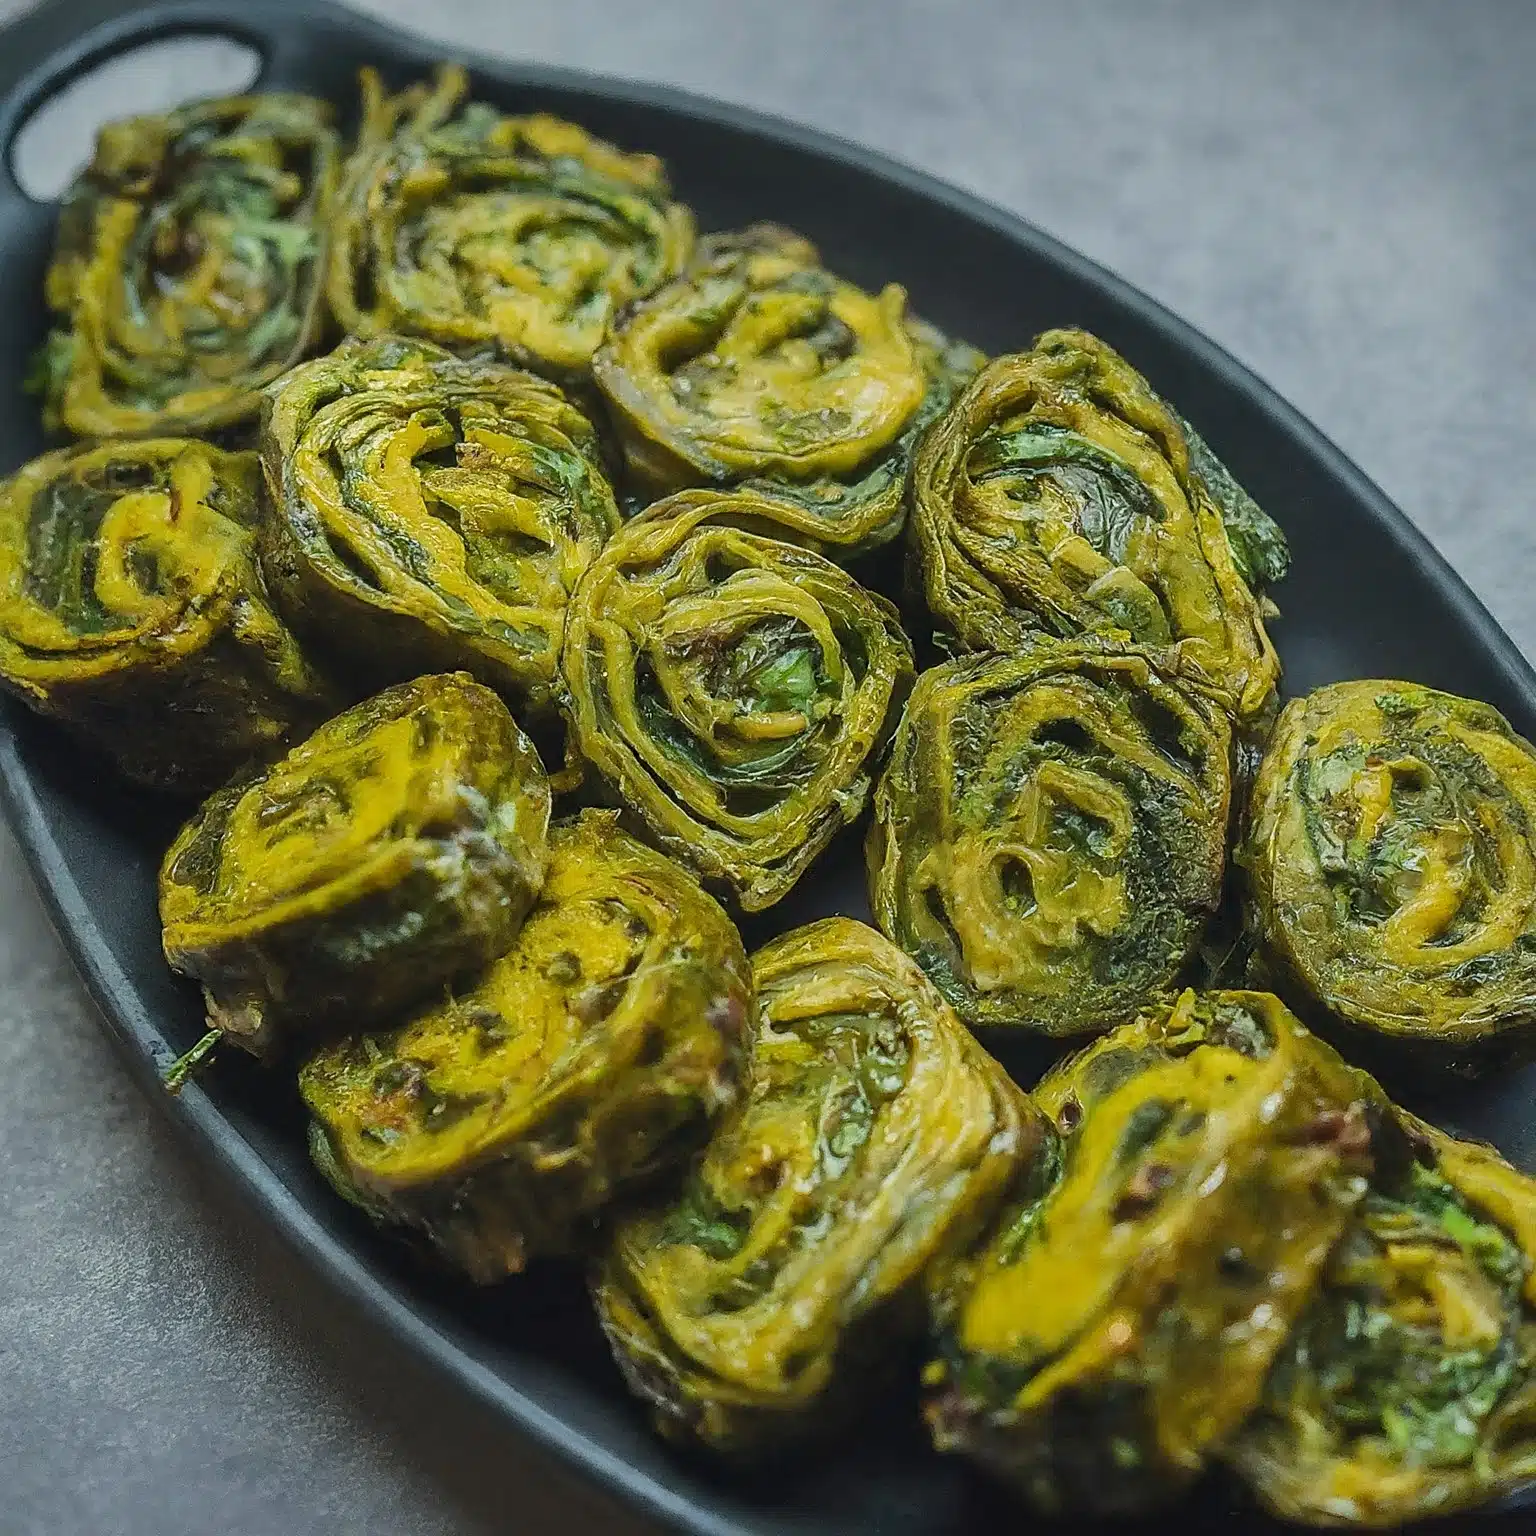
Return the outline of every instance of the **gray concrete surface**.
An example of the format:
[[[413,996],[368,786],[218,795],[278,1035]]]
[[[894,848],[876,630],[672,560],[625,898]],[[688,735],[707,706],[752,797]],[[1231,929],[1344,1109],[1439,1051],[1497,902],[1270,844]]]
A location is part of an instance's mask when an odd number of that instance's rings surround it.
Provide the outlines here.
[[[1530,463],[1536,424],[1536,5],[1523,0],[1085,0],[1069,7],[1054,0],[778,0],[745,8],[708,0],[366,0],[366,8],[465,46],[667,81],[797,117],[884,149],[1023,213],[1158,296],[1229,348],[1327,430],[1434,539],[1528,652],[1536,655],[1536,520]],[[9,836],[0,830],[0,1532],[7,1536],[433,1536],[467,1532],[640,1531],[636,1522],[532,1457],[332,1300],[255,1222],[229,1206],[165,1134],[120,1073],[48,928]],[[185,70],[146,69],[139,81],[185,90]],[[100,110],[101,93],[83,93],[78,110]]]

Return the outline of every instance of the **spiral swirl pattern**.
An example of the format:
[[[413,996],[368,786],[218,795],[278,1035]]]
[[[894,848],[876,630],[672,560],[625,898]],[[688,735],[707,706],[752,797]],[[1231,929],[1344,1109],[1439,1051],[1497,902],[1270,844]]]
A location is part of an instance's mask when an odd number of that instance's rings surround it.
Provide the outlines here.
[[[1010,651],[1040,631],[1068,637],[1094,631],[1177,651],[1186,676],[1197,677],[1244,723],[1260,721],[1271,707],[1280,671],[1258,600],[1242,575],[1209,469],[1215,458],[1202,443],[1198,464],[1178,418],[1136,371],[1104,343],[1082,331],[1050,331],[1029,352],[994,359],[925,438],[914,465],[913,520],[917,573],[934,617],[965,649]],[[1264,518],[1265,544],[1244,536],[1245,568],[1273,575],[1284,569],[1283,539]],[[1228,494],[1235,521],[1252,530],[1263,516],[1247,497],[1242,506]],[[1241,496],[1228,475],[1222,486]]]
[[[327,233],[339,176],[340,147],[330,104],[303,95],[267,94],[218,99],[104,126],[92,160],[67,197],[46,282],[47,302],[60,318],[35,366],[34,383],[44,396],[46,424],[83,436],[124,436],[209,431],[256,418],[260,388],[304,355],[320,333]]]
[[[1329,1260],[1317,1295],[1270,1374],[1261,1406],[1226,1453],[1226,1460],[1280,1518],[1315,1526],[1401,1530],[1405,1524],[1491,1503],[1536,1479],[1536,1182],[1484,1146],[1461,1142],[1399,1111],[1394,1118],[1409,1143],[1394,1157],[1377,1156],[1378,1173],[1349,1232]]]
[[[260,472],[254,453],[228,453],[189,438],[164,438],[61,449],[31,461],[0,487],[0,683],[40,712],[55,717],[114,758],[129,778],[176,790],[209,790],[247,763],[274,755],[289,736],[323,719],[336,700],[273,609],[255,557]]]
[[[1040,1148],[1044,1123],[1000,1067],[983,1052],[912,963],[872,929],[835,917],[787,933],[753,958],[760,1018],[751,1039],[748,1098],[722,1125],[676,1201],[620,1222],[594,1284],[600,1318],[630,1383],[652,1404],[662,1430],[736,1453],[804,1434],[850,1402],[880,1347],[907,1330],[913,1289],[936,1258],[973,1236],[1001,1201],[1013,1176]]]
[[[344,343],[335,353],[298,367],[271,388],[261,449],[274,511],[264,525],[262,558],[269,580],[298,625],[342,649],[374,680],[393,681],[437,667],[464,667],[514,700],[542,710],[552,701],[567,605],[577,580],[618,523],[617,505],[600,465],[596,431],[554,385],[497,364],[463,362],[430,343],[386,338]]]
[[[900,533],[905,515],[908,468],[917,437],[982,363],[980,355],[907,315],[904,292],[893,284],[874,296],[823,269],[815,248],[799,236],[773,225],[755,225],[741,232],[707,237],[687,273],[622,315],[593,365],[619,427],[632,477],[652,495],[695,485],[733,486],[786,499],[802,513],[806,542],[837,558],[863,553]]]
[[[1039,1513],[1128,1513],[1152,1507],[1192,1480],[1257,1406],[1270,1366],[1314,1292],[1327,1258],[1364,1195],[1372,1161],[1368,1086],[1268,993],[1188,993],[1052,1068],[1031,1096],[1060,1134],[1059,1155],[971,1255],[936,1273],[931,1295],[941,1354],[924,1378],[935,1391],[927,1410],[937,1446],[971,1455],[1011,1481]]]
[[[505,951],[544,879],[551,790],[536,753],[499,699],[465,674],[447,674],[400,684],[334,718],[256,778],[236,783],[213,796],[174,842],[161,871],[160,898],[164,950],[171,964],[204,984],[212,1026],[256,1054],[270,1055],[292,1035],[379,1023]]]
[[[767,535],[780,516],[778,502],[750,494],[693,491],[656,503],[611,540],[582,579],[571,607],[562,661],[572,728],[581,754],[657,845],[751,911],[765,908],[784,896],[839,828],[859,817],[868,798],[876,759],[912,678],[912,654],[894,608],[819,555]]]
[[[1256,925],[1282,981],[1354,1024],[1400,1042],[1476,1055],[1527,1044],[1536,1021],[1536,751],[1490,706],[1415,685],[1365,679],[1332,685],[1287,705],[1258,774],[1243,859],[1250,873]]]
[[[894,740],[890,764],[878,787],[868,849],[872,908],[881,929],[916,958],[967,1023],[1025,1028],[1054,1036],[1098,1032],[1128,1021],[1170,987],[1197,944],[1221,896],[1230,798],[1230,727],[1218,706],[1181,684],[1170,656],[1092,639],[1037,642],[1015,656],[967,658],[934,668],[919,679]]]
[[[609,322],[623,305],[654,290],[682,269],[693,247],[693,219],[686,208],[672,201],[664,169],[654,156],[621,152],[568,122],[544,115],[515,117],[466,99],[469,82],[463,69],[445,64],[433,79],[388,97],[373,70],[362,71],[363,121],[359,143],[345,171],[327,284],[331,308],[344,328],[354,334],[400,333],[423,337],[459,351],[492,349],[510,361],[567,382],[582,382]]]
[[[749,969],[739,936],[721,909],[682,870],[619,831],[610,812],[586,812],[551,830],[548,873],[537,901],[511,947],[475,985],[384,1035],[360,1035],[325,1049],[304,1067],[299,1084],[313,1120],[311,1149],[325,1176],[383,1225],[411,1228],[451,1264],[482,1283],[502,1279],[537,1254],[568,1250],[583,1237],[595,1214],[617,1195],[687,1159],[738,1095],[740,1063],[752,1007]]]

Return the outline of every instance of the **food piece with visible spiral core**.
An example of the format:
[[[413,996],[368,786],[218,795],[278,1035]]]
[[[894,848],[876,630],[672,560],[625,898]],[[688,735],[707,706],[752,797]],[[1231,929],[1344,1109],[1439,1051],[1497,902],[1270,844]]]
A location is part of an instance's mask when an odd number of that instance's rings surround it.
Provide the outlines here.
[[[678,866],[620,832],[611,813],[590,811],[552,828],[546,883],[512,946],[475,985],[384,1035],[360,1035],[325,1049],[303,1068],[299,1084],[312,1118],[311,1151],[332,1185],[386,1227],[403,1227],[424,1238],[441,1259],[481,1283],[519,1272],[530,1257],[581,1247],[595,1216],[611,1199],[688,1157],[737,1098],[742,1054],[752,1010],[750,972],[740,937],[722,910]]]
[[[786,500],[794,509],[788,519],[801,541],[837,560],[863,553],[900,534],[906,514],[908,468],[916,440],[983,363],[981,355],[906,314],[904,290],[892,284],[874,296],[824,270],[812,244],[777,225],[757,225],[740,232],[706,237],[687,273],[621,315],[594,361],[594,373],[614,413],[633,481],[653,497],[695,485],[733,486]]]
[[[0,485],[0,685],[111,756],[127,776],[151,787],[190,792],[209,791],[247,764],[277,755],[288,738],[317,724],[340,703],[273,609],[255,551],[261,476],[254,453],[230,453],[187,438],[156,438],[68,448],[42,455]]]
[[[929,1422],[939,1449],[967,1453],[1009,1482],[1041,1513],[1129,1513],[1156,1505],[1193,1480],[1258,1405],[1270,1365],[1315,1292],[1323,1267],[1364,1193],[1372,1164],[1374,1088],[1268,994],[1234,991],[1195,995],[1119,1029],[1051,1070],[1031,1095],[1061,1137],[1055,1172],[1006,1213],[982,1246],[937,1273],[932,1291],[940,1358],[929,1367]]]
[[[894,738],[890,762],[877,788],[868,848],[871,903],[879,927],[917,960],[969,1026],[1012,1026],[1054,1036],[1097,1033],[1128,1022],[1174,985],[1220,903],[1229,817],[1231,730],[1219,705],[1181,683],[1175,656],[1090,637],[1075,641],[1038,640],[1014,656],[966,657],[921,675]]]
[[[1031,351],[994,359],[923,439],[914,463],[912,528],[916,572],[935,620],[966,650],[1011,651],[1041,631],[1069,637],[1091,631],[1177,651],[1184,675],[1199,679],[1244,726],[1262,723],[1273,707],[1280,666],[1264,625],[1264,609],[1243,573],[1258,583],[1284,573],[1284,541],[1274,527],[1138,372],[1108,346],[1086,332],[1056,329],[1040,336]]]
[[[968,1033],[910,960],[873,930],[846,918],[832,918],[786,933],[753,957],[759,1019],[750,1041],[747,1099],[719,1126],[704,1157],[673,1201],[621,1219],[594,1277],[594,1300],[621,1369],[664,1433],[732,1454],[753,1453],[811,1433],[853,1406],[881,1354],[921,1323],[920,1288],[934,1260],[974,1237],[1049,1134],[1034,1107]]]
[[[536,753],[497,696],[464,674],[447,674],[400,684],[336,717],[256,778],[221,789],[183,830],[165,858],[159,887],[164,950],[170,965],[203,983],[211,1027],[257,1055],[270,1057],[295,1037],[386,1022],[422,998],[491,961],[511,943],[544,878],[551,791]]]
[[[856,820],[867,802],[877,759],[913,677],[912,652],[893,606],[816,553],[771,536],[784,504],[747,492],[690,491],[653,505],[614,536],[580,581],[569,615],[562,662],[572,731],[580,752],[652,841],[750,912],[769,907],[785,895],[840,828]]]
[[[1333,684],[1286,705],[1259,769],[1241,861],[1247,867],[1261,951],[1280,987],[1381,1039],[1471,1067],[1530,1051],[1536,1032],[1536,751],[1490,706],[1411,683],[1363,680]]]
[[[47,303],[60,319],[36,360],[33,384],[45,397],[45,424],[82,436],[131,436],[207,432],[256,419],[260,388],[304,355],[320,334],[326,243],[339,174],[340,145],[329,103],[302,95],[270,93],[211,100],[103,126],[90,163],[66,197],[46,286]]]
[[[579,577],[620,521],[593,428],[556,387],[533,375],[493,363],[462,361],[431,343],[395,338],[345,341],[332,355],[301,365],[270,387],[261,448],[273,508],[263,525],[262,561],[273,589],[299,628],[345,653],[370,680],[383,684],[441,667],[464,667],[516,702],[541,712],[553,704],[567,603]]]
[[[1277,1516],[1310,1525],[1386,1529],[1490,1503],[1536,1479],[1536,1179],[1513,1168],[1489,1147],[1459,1141],[1399,1111],[1409,1151],[1377,1178],[1323,1274],[1322,1289],[1272,1369],[1261,1407],[1229,1448],[1225,1458]]]
[[[610,320],[626,303],[651,292],[683,269],[693,248],[693,216],[672,198],[664,168],[653,155],[624,153],[572,124],[547,115],[509,116],[486,104],[466,100],[470,83],[464,69],[444,64],[431,80],[387,96],[374,70],[362,70],[363,118],[358,145],[344,172],[327,282],[330,307],[345,330],[366,336],[392,332],[423,337],[458,351],[493,351],[516,363],[568,383],[583,383]]]

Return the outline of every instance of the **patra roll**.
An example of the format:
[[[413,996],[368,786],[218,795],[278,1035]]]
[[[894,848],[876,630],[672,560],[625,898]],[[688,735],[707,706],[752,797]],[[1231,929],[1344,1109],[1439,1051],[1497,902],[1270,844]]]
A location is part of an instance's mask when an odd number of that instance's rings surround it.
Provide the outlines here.
[[[1181,681],[1175,656],[1090,637],[1075,641],[1037,640],[1011,656],[966,657],[921,675],[899,724],[877,793],[868,849],[871,906],[881,929],[913,955],[969,1025],[1018,1027],[1055,1037],[1097,1032],[1128,1022],[1170,989],[1195,950],[1221,898],[1230,798],[1231,730],[1219,706]]]
[[[921,442],[913,475],[913,549],[920,586],[937,623],[962,649],[1010,651],[1038,632],[1070,636],[1092,631],[1178,651],[1186,674],[1203,676],[1207,687],[1244,724],[1261,720],[1271,708],[1280,670],[1253,587],[1284,572],[1284,541],[1274,526],[1200,442],[1196,450],[1176,413],[1128,363],[1103,342],[1080,330],[1044,332],[1030,351],[993,359]]]
[[[607,791],[656,844],[749,911],[768,907],[784,896],[839,829],[857,819],[867,803],[877,761],[913,676],[912,652],[892,605],[813,552],[771,536],[782,503],[750,493],[691,491],[653,505],[610,540],[581,581],[570,610],[562,662],[571,726],[582,757],[595,767]]]
[[[255,454],[227,452],[187,438],[154,438],[57,450],[30,462],[0,486],[0,684],[111,756],[126,775],[146,785],[180,791],[208,791],[248,763],[275,755],[288,738],[316,724],[340,703],[274,609],[256,559],[260,473]]]
[[[514,117],[468,98],[468,77],[458,66],[444,65],[427,81],[387,95],[375,70],[362,71],[363,109],[359,142],[344,175],[328,275],[329,304],[343,328],[355,334],[406,333],[462,351],[489,351],[563,381],[580,382],[615,312],[681,271],[693,247],[693,220],[687,209],[673,201],[664,168],[653,155],[622,152],[575,125],[544,114]]]
[[[619,523],[615,500],[602,469],[595,429],[554,385],[525,372],[489,362],[463,362],[430,343],[394,338],[344,342],[335,352],[294,369],[269,390],[262,431],[262,455],[273,508],[263,527],[262,560],[269,581],[298,628],[343,653],[373,682],[390,682],[439,668],[464,667],[516,702],[540,711],[552,706],[567,605],[578,578]]]
[[[702,1160],[673,1199],[620,1219],[595,1274],[594,1300],[621,1369],[664,1433],[737,1456],[761,1451],[827,1428],[854,1406],[876,1367],[921,1325],[921,1282],[935,1260],[973,1238],[1047,1135],[1041,1116],[972,1038],[914,965],[876,932],[847,918],[832,918],[784,934],[753,957],[759,1016],[751,1037],[746,1100],[720,1124]]]
[[[1052,1069],[1031,1094],[1060,1135],[1057,1169],[1000,1221],[984,1244],[936,1274],[933,1296],[939,1356],[929,1370],[929,1420],[937,1447],[971,1456],[1008,1481],[1041,1513],[1125,1513],[1154,1506],[1194,1479],[1258,1406],[1271,1364],[1314,1294],[1322,1269],[1365,1192],[1371,1169],[1373,1089],[1267,993],[1187,993],[1172,1007],[1123,1027]]]
[[[981,365],[981,355],[908,315],[904,290],[892,284],[874,295],[825,270],[812,244],[777,225],[755,225],[743,231],[706,237],[687,273],[621,314],[594,362],[595,376],[613,411],[632,480],[652,497],[692,486],[738,486],[787,501],[794,510],[786,516],[801,540],[837,559],[860,554],[898,535],[905,519],[909,465],[916,439]]]
[[[103,126],[92,159],[65,199],[45,291],[58,321],[35,365],[35,384],[44,396],[46,423],[81,436],[119,436],[211,431],[256,419],[260,388],[306,353],[321,331],[326,240],[338,183],[340,148],[330,104],[307,96],[273,93],[215,99]]]
[[[510,943],[544,878],[551,791],[536,753],[497,696],[462,673],[400,684],[334,718],[261,774],[218,791],[179,835],[164,861],[159,889],[164,951],[172,966],[200,980],[208,998],[210,1025],[249,1050],[269,1057],[290,1040],[382,1022],[500,955]]]
[[[1261,1406],[1226,1455],[1273,1513],[1309,1525],[1386,1529],[1487,1504],[1536,1481],[1536,1180],[1515,1170],[1490,1148],[1457,1140],[1407,1115],[1398,1116],[1407,1155],[1378,1159],[1378,1173],[1349,1231],[1328,1262],[1320,1291],[1270,1373]]]
[[[551,830],[547,880],[511,948],[473,985],[386,1034],[360,1034],[323,1050],[301,1071],[301,1093],[312,1117],[311,1153],[333,1185],[381,1224],[423,1239],[443,1261],[484,1283],[516,1273],[536,1255],[569,1250],[586,1242],[593,1217],[614,1197],[690,1156],[738,1094],[741,1057],[752,1009],[749,968],[740,938],[722,910],[676,865],[620,832],[610,813],[590,811]]]
[[[1286,706],[1259,770],[1242,858],[1251,881],[1252,920],[1278,983],[1376,1037],[1472,1065],[1531,1048],[1536,1011],[1536,752],[1492,706],[1412,684],[1390,681],[1352,681],[1328,686]]]

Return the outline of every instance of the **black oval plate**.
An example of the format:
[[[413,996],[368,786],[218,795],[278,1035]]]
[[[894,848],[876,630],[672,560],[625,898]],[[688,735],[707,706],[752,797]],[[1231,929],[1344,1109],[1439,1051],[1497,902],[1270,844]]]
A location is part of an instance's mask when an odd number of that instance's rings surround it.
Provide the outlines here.
[[[822,1456],[764,1476],[735,1475],[671,1453],[651,1435],[607,1358],[576,1273],[550,1266],[489,1293],[426,1274],[332,1197],[309,1168],[290,1082],[228,1058],[175,1099],[161,1089],[158,1073],[200,1033],[199,999],[169,974],[160,957],[153,876],[178,813],[124,789],[24,709],[0,707],[0,794],[62,936],[130,1069],[156,1102],[335,1284],[521,1429],[649,1512],[695,1533],[919,1536],[1023,1518],[962,1466],[927,1452],[911,1401],[880,1407],[856,1435]],[[834,268],[869,286],[902,281],[919,313],[994,353],[1019,348],[1048,325],[1079,324],[1106,336],[1185,411],[1252,493],[1284,525],[1295,556],[1276,633],[1292,693],[1347,676],[1402,677],[1486,699],[1536,737],[1536,675],[1461,581],[1382,494],[1310,425],[1216,347],[1136,291],[1016,218],[870,152],[771,118],[672,91],[549,69],[480,61],[475,92],[510,110],[551,109],[621,144],[660,153],[706,229],[770,217],[808,233]],[[175,0],[134,9],[131,0],[56,0],[0,34],[0,146],[49,92],[105,56],[162,35],[203,30],[250,40],[266,58],[261,83],[353,101],[357,66],[375,62],[398,84],[435,62],[432,47],[317,0]],[[26,200],[3,170],[0,177],[0,470],[15,466],[42,448],[36,409],[18,383],[45,324],[40,298],[55,210]],[[1526,1167],[1536,1166],[1536,1068],[1476,1087],[1411,1085],[1414,1105],[1451,1128],[1490,1139]],[[857,841],[837,844],[792,899],[750,925],[750,941],[832,910],[867,918]],[[1187,1531],[1266,1525],[1212,1487],[1176,1517]]]

